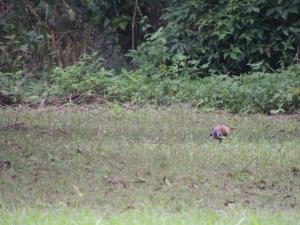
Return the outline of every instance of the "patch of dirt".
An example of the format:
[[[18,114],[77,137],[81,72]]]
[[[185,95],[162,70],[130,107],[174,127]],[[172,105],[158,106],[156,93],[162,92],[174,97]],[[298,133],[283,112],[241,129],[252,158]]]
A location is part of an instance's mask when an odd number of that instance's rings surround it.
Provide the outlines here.
[[[120,178],[116,176],[107,176],[109,177],[104,177],[105,184],[111,187],[116,188],[127,188],[129,184],[129,182]]]
[[[32,131],[37,131],[41,134],[59,133],[60,134],[67,134],[67,131],[64,130],[60,128],[48,128],[36,126],[32,127],[27,126],[25,123],[21,122],[22,123],[17,123],[11,124],[4,126],[0,127],[0,131],[21,131],[25,132]]]
[[[11,168],[12,162],[10,161],[0,161],[0,173],[2,171],[6,171]]]
[[[271,115],[267,117],[273,120],[281,120],[285,121],[288,120],[292,120],[297,119],[295,120],[300,120],[300,114],[298,113],[294,113],[296,114],[289,114],[275,115]]]
[[[28,129],[28,127],[24,124],[26,123],[13,123],[15,124],[11,124],[6,126],[1,127],[0,130],[5,130],[3,131],[11,130],[16,131],[14,130],[19,131],[27,131]]]

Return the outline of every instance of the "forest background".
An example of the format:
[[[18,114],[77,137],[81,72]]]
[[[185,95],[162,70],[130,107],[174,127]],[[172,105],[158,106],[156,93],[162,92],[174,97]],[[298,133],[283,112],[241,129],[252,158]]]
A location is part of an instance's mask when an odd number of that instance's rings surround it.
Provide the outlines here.
[[[68,0],[0,0],[0,105],[28,104],[32,105],[47,104],[63,104],[70,101],[76,103],[117,101],[123,103],[142,104],[149,103],[159,105],[178,103],[187,103],[208,110],[222,109],[231,112],[261,112],[271,114],[298,111],[300,104],[300,69],[299,58],[300,36],[300,0],[294,0],[184,0]]]

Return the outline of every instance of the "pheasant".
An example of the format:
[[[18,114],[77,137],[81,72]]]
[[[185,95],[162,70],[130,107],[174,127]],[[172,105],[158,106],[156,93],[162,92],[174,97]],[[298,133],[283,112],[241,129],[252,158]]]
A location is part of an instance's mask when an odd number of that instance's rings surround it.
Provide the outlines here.
[[[229,136],[231,133],[231,128],[223,124],[217,124],[217,125],[213,127],[212,131],[210,133],[210,137],[213,138],[214,138],[220,141],[221,142],[224,138],[225,137]]]

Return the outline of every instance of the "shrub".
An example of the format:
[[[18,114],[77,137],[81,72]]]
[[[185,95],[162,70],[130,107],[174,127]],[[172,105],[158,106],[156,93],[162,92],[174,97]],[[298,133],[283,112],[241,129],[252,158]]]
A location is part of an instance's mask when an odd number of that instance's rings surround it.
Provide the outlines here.
[[[211,109],[222,109],[230,112],[267,113],[273,113],[290,112],[298,110],[300,106],[300,64],[277,73],[267,73],[259,72],[231,77],[227,75],[215,75],[204,78],[192,78],[188,76],[155,76],[155,74],[146,74],[144,68],[129,71],[124,69],[119,73],[104,69],[98,59],[94,61],[93,57],[84,56],[79,62],[64,69],[57,68],[44,80],[37,82],[31,78],[26,80],[22,73],[10,74],[0,74],[1,88],[0,101],[4,93],[8,96],[19,96],[28,102],[34,102],[50,96],[57,96],[61,98],[68,96],[78,96],[90,98],[99,95],[103,96],[106,100],[111,101],[128,102],[145,104],[150,103],[159,105],[164,104],[169,104],[181,102],[190,103],[200,108]]]
[[[113,72],[104,69],[101,65],[101,59],[95,60],[95,58],[87,55],[83,55],[79,61],[73,65],[66,68],[61,68],[59,67],[55,68],[50,77],[50,81],[51,85],[50,93],[53,95],[63,96],[77,94],[75,95],[93,96],[97,94],[105,95],[106,82],[114,76]]]
[[[260,72],[249,75],[242,75],[238,77],[218,76],[214,76],[209,78],[205,78],[203,82],[199,82],[198,87],[194,91],[191,97],[194,103],[200,107],[205,107],[223,109],[233,112],[261,112],[268,113],[287,112],[297,110],[299,107],[300,98],[294,94],[295,90],[300,84],[300,70],[289,69],[275,74],[264,73]]]
[[[221,0],[217,1],[205,0],[198,1],[192,0],[189,0],[180,2],[176,1],[167,9],[162,17],[166,23],[167,45],[172,53],[183,53],[192,57],[200,60],[201,69],[205,76],[207,70],[217,71],[221,73],[232,73],[239,74],[255,69],[269,71],[276,69],[285,67],[299,61],[300,21],[300,1],[296,0],[277,1],[263,0]]]
[[[20,94],[18,82],[22,81],[21,80],[21,78],[20,73],[4,73],[0,72],[0,105],[11,104],[16,103],[19,98]]]
[[[149,36],[145,42],[138,46],[137,50],[131,50],[126,56],[130,58],[132,63],[138,68],[139,72],[152,78],[153,79],[160,79],[164,77],[174,78],[186,76],[193,76],[197,73],[199,61],[191,59],[190,57],[183,53],[172,53],[168,46],[167,39],[168,33],[162,28],[161,28],[153,34]]]
[[[238,77],[231,77],[227,75],[217,75],[210,77],[199,79],[192,79],[181,77],[174,79],[167,77],[162,78],[159,80],[154,80],[140,73],[141,71],[137,70],[133,72],[123,71],[120,75],[114,78],[107,90],[107,94],[113,99],[121,101],[131,101],[136,103],[145,102],[151,102],[157,104],[162,104],[178,102],[188,102],[201,108],[219,109],[223,109],[230,112],[243,112],[254,113],[258,112],[265,113],[291,112],[299,109],[300,104],[300,65],[298,65],[274,74],[260,72],[242,75]]]

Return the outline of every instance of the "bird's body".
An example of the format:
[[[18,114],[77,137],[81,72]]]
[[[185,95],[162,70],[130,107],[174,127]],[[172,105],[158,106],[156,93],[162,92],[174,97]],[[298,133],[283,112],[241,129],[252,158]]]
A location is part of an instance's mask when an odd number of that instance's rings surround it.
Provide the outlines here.
[[[222,141],[224,137],[226,137],[230,135],[231,133],[231,128],[227,126],[224,124],[217,124],[217,125],[213,127],[212,132],[211,130],[210,135],[212,138],[219,139],[217,140]]]

